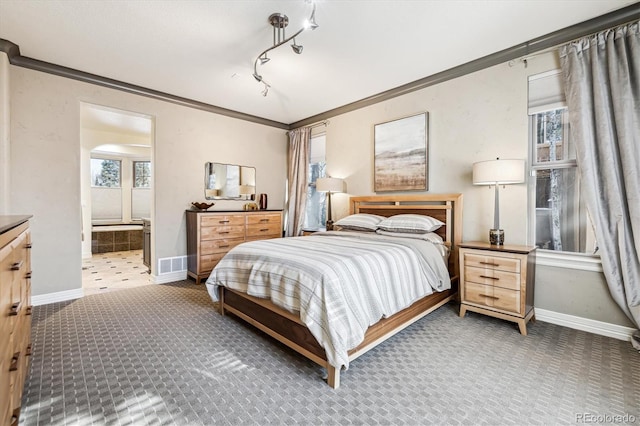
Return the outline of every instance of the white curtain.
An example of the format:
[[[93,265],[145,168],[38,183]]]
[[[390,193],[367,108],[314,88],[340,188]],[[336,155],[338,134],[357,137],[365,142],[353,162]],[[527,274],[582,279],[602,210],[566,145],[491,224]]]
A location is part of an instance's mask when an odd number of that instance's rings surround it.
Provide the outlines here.
[[[288,133],[289,137],[288,164],[288,194],[286,227],[285,236],[297,236],[301,235],[304,222],[308,182],[310,149],[311,128],[307,127],[293,130]]]
[[[636,326],[640,327],[640,84],[640,20],[630,24],[607,30],[571,43],[562,47],[560,55],[566,95],[569,110],[571,130],[577,153],[577,163],[588,211],[594,223],[597,240],[601,251],[602,266],[612,297]],[[635,347],[640,349],[640,332],[636,331],[632,340]]]

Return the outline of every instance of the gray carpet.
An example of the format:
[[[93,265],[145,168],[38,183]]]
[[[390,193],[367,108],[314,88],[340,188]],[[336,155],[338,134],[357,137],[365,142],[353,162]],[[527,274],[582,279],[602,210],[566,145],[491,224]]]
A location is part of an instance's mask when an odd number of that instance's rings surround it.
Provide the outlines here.
[[[319,367],[235,318],[219,316],[204,287],[188,282],[149,286],[86,297],[78,300],[33,308],[33,355],[22,404],[21,425],[148,424],[152,425],[265,424],[565,424],[585,423],[588,418],[614,423],[617,415],[640,424],[640,356],[629,343],[540,322],[530,325],[528,337],[521,336],[514,324],[472,313],[464,319],[458,318],[456,305],[448,304],[353,362],[349,370],[341,374],[341,387],[334,391],[321,380]]]

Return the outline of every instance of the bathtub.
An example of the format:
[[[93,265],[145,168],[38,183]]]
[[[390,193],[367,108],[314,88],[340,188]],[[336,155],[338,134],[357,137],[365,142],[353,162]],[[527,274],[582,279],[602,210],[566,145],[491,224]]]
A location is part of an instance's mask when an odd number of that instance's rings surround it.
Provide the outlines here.
[[[139,250],[143,249],[143,226],[140,224],[120,224],[116,225],[96,225],[92,226],[92,254],[97,254],[111,252]]]

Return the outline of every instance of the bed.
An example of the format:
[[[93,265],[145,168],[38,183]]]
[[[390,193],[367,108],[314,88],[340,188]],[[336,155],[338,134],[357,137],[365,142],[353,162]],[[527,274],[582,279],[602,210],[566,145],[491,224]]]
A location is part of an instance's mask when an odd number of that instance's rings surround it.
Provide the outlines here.
[[[340,369],[347,368],[350,362],[403,329],[456,297],[458,281],[458,245],[461,240],[462,194],[457,194],[411,195],[351,197],[349,214],[355,217],[374,215],[393,219],[412,215],[419,219],[433,218],[443,224],[433,232],[446,249],[445,257],[441,245],[425,243],[420,237],[400,238],[395,234],[381,236],[374,232],[330,231],[309,236],[260,241],[242,244],[228,253],[213,270],[206,284],[212,299],[218,302],[221,314],[231,313],[273,337],[326,369],[328,384],[335,389],[340,385]],[[375,269],[386,261],[393,257],[393,291],[380,290],[386,297],[381,297],[370,288],[383,286],[386,269]],[[361,308],[354,299],[367,299]]]

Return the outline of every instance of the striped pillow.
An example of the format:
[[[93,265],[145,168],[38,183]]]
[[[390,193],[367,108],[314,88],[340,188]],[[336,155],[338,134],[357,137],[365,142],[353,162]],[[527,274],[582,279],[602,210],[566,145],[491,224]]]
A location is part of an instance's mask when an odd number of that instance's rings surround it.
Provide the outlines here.
[[[377,226],[385,217],[372,214],[359,213],[347,216],[335,222],[334,225],[339,226],[342,230],[375,232],[377,230]]]
[[[444,223],[432,217],[428,216],[413,214],[398,214],[385,219],[378,224],[378,229],[389,232],[410,233],[422,233],[433,232],[442,226]]]

